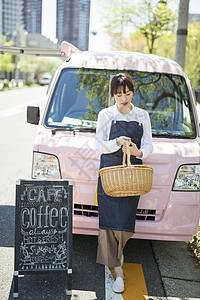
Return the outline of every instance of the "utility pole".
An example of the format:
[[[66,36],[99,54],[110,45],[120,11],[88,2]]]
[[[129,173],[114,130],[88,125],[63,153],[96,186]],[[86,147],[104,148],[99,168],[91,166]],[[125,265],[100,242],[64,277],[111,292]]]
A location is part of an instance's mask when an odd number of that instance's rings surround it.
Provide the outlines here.
[[[14,78],[17,84],[18,84],[19,76],[19,56],[17,55],[15,55],[15,59],[14,72]],[[13,32],[13,36],[15,40],[15,47],[18,43],[19,36],[18,32],[18,29],[17,29]]]
[[[181,66],[184,70],[185,64],[186,45],[187,43],[187,28],[188,22],[189,4],[189,0],[180,0],[179,5],[178,27],[177,34],[176,50],[175,59]]]

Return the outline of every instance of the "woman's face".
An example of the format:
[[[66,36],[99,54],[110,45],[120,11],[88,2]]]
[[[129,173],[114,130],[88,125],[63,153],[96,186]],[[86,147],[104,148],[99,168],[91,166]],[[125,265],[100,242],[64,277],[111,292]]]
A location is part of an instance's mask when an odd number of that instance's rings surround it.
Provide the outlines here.
[[[133,92],[129,90],[128,86],[125,87],[125,94],[124,91],[123,86],[119,86],[119,87],[116,94],[114,94],[114,98],[116,102],[118,110],[121,111],[122,109],[122,111],[133,108],[132,107],[131,104],[131,102],[133,96]]]

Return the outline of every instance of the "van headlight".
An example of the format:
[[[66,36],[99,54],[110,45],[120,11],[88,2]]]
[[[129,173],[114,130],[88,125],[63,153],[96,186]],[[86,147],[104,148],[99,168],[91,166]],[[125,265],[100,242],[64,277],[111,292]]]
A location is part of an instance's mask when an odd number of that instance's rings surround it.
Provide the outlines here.
[[[32,177],[38,179],[59,179],[61,178],[60,171],[59,162],[56,156],[42,153],[36,152],[34,152],[33,155],[32,173]]]
[[[191,165],[183,165],[180,167],[179,168],[175,179],[173,187],[173,191],[199,191],[200,189],[200,164],[195,164]]]

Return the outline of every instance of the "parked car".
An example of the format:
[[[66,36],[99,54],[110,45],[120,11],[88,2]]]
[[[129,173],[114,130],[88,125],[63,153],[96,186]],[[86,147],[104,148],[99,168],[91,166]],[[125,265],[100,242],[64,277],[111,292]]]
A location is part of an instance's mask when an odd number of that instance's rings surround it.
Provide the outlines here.
[[[85,52],[73,53],[73,54],[63,62],[54,75],[48,91],[46,109],[41,119],[39,107],[28,107],[27,115],[29,123],[39,124],[33,149],[32,177],[36,179],[72,179],[74,184],[73,207],[73,233],[94,235],[98,234],[98,208],[95,198],[99,164],[99,155],[94,146],[97,116],[100,110],[113,104],[113,100],[109,96],[109,83],[113,75],[120,72],[126,72],[131,76],[136,87],[136,93],[134,99],[134,104],[148,111],[151,119],[154,151],[144,160],[144,164],[154,167],[153,189],[145,195],[141,196],[137,212],[136,231],[134,238],[182,241],[190,240],[197,230],[200,211],[200,135],[199,121],[193,93],[189,79],[180,66],[172,60],[154,55],[120,51],[108,52]]]
[[[52,74],[50,73],[44,73],[44,75],[43,73],[39,79],[39,84],[42,85],[48,85],[50,83],[52,76]]]

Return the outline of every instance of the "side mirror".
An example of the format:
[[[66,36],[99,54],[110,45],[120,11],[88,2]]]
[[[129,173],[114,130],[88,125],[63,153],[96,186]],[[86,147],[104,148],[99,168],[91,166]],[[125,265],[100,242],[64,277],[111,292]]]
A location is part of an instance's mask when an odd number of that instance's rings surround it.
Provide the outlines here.
[[[32,106],[28,106],[27,109],[27,121],[28,123],[38,125],[40,120],[40,108],[38,107]]]

